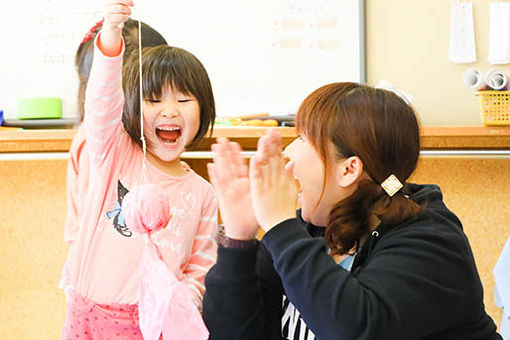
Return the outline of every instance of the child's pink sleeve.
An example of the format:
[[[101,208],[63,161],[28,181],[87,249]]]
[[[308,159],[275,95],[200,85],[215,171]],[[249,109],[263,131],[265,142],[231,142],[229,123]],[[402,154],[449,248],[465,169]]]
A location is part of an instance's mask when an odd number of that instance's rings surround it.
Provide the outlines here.
[[[90,74],[85,97],[85,121],[87,144],[91,164],[91,168],[109,167],[111,156],[115,151],[122,126],[122,116],[124,101],[124,97],[122,89],[122,60],[124,48],[118,57],[108,57],[103,54],[97,46],[97,42],[100,35],[100,32],[94,41],[94,58]]]
[[[64,241],[67,243],[71,243],[76,240],[79,228],[79,210],[83,207],[82,205],[86,191],[88,172],[88,157],[85,153],[85,138],[84,127],[80,126],[75,136],[74,136],[70,150],[70,156],[67,167],[66,191],[67,199],[67,208],[66,219],[64,229]]]
[[[200,306],[205,289],[204,280],[209,269],[216,263],[217,247],[215,237],[218,229],[217,216],[217,201],[212,187],[208,192],[208,196],[203,207],[200,220],[192,249],[192,253],[184,269],[183,273],[185,277],[183,281],[191,288],[196,305]]]
[[[68,162],[67,173],[67,183],[66,187],[67,199],[67,211],[65,224],[64,229],[64,242],[71,243],[75,241],[77,236],[78,230],[78,205],[76,201],[76,195],[78,192],[78,174],[75,167],[76,161],[72,154]]]

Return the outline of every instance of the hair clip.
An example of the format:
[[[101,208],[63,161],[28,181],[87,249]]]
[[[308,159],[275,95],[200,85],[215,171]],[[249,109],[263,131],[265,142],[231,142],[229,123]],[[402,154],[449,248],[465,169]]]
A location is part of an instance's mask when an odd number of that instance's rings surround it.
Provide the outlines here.
[[[385,190],[387,194],[391,197],[397,193],[403,186],[403,185],[399,180],[394,174],[391,174],[388,178],[381,183],[381,187]]]
[[[103,24],[104,20],[104,18],[103,18],[94,25],[85,35],[81,43],[79,44],[82,44],[92,39],[94,33],[97,28]]]
[[[411,105],[412,97],[411,95],[394,86],[388,82],[383,79],[381,79],[375,87],[375,88],[387,90],[394,93],[395,94],[405,101],[408,105]]]

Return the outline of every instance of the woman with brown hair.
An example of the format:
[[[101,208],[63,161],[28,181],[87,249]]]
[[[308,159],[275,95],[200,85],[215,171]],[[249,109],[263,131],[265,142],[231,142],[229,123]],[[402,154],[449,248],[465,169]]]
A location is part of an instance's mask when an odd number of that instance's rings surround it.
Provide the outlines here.
[[[336,83],[321,87],[304,100],[296,116],[296,125],[299,137],[283,151],[290,160],[284,165],[281,149],[281,138],[274,129],[260,139],[256,155],[251,159],[249,172],[242,158],[238,144],[221,139],[212,147],[215,162],[209,165],[210,177],[217,191],[225,234],[218,236],[218,261],[207,274],[203,313],[213,339],[500,339],[493,321],[484,311],[482,287],[468,240],[457,217],[444,205],[439,187],[432,185],[417,185],[406,182],[416,167],[420,150],[418,122],[413,109],[394,93],[354,83]],[[254,238],[260,226],[266,232],[260,243]],[[301,206],[296,215],[296,202]]]

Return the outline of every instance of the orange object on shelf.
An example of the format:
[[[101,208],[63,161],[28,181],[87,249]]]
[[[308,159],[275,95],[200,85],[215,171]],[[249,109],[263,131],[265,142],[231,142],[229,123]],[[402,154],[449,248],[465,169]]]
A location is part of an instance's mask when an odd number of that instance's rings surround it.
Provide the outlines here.
[[[263,121],[263,126],[271,127],[272,126],[278,126],[279,124],[277,120],[273,119],[266,119],[264,120]]]
[[[263,126],[263,121],[259,119],[250,119],[252,120],[248,120],[242,121],[240,125],[243,126]]]

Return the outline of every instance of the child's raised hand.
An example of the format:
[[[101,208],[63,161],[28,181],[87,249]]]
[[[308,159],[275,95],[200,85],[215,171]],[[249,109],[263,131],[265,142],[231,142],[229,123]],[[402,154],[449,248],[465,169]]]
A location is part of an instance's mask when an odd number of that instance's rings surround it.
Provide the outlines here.
[[[105,0],[104,8],[103,12],[104,20],[103,28],[105,29],[109,28],[117,31],[121,31],[124,23],[126,22],[131,14],[131,8],[129,8],[134,6],[134,2],[131,0]]]
[[[230,142],[225,138],[219,138],[216,144],[212,144],[213,158],[213,163],[207,164],[210,179],[217,192],[222,220],[225,226],[225,233],[228,237],[241,240],[249,240],[255,237],[259,227],[253,211],[250,194],[250,186],[248,174],[248,168],[241,154],[241,148],[239,144],[234,142]]]
[[[281,137],[275,129],[270,129],[265,136],[259,139],[256,155],[250,161],[250,176],[251,194],[255,215],[257,220],[260,225],[266,232],[279,223],[287,219],[296,217],[296,209],[298,193],[298,189],[294,180],[286,172],[284,168],[284,162],[282,154]]]
[[[131,7],[135,6],[133,0],[104,0],[104,7],[103,11],[104,21],[98,45],[102,52],[107,56],[116,56],[120,53],[122,46],[121,42],[122,36],[122,29],[124,24],[128,19],[131,14]]]

